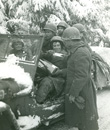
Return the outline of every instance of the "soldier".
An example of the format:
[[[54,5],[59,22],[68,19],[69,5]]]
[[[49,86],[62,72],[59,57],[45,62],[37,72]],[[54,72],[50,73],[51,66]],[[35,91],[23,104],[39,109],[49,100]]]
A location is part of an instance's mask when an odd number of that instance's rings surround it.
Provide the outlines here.
[[[59,36],[63,36],[62,35],[64,31],[68,26],[68,25],[65,21],[61,21],[57,26],[58,34]]]
[[[47,23],[44,28],[43,30],[45,35],[44,36],[44,40],[42,48],[42,52],[44,52],[44,53],[49,50],[52,49],[51,43],[51,39],[54,35],[55,37],[57,33],[57,26],[55,24],[51,23]],[[37,40],[35,40],[31,47],[31,49],[33,56],[35,55],[37,48],[37,42],[40,42]]]
[[[90,47],[87,42],[86,30],[84,26],[85,25],[83,25],[79,23],[75,24],[72,26],[76,28],[79,30],[81,39],[83,43],[87,46],[90,51],[92,52],[91,48]]]
[[[44,29],[45,36],[43,45],[42,49],[44,53],[45,52],[51,49],[52,49],[51,46],[51,39],[54,35],[55,37],[57,33],[57,28],[55,24],[51,23],[47,23],[44,28],[43,31]]]
[[[79,23],[75,24],[74,23],[73,27],[76,27],[80,32],[82,36],[81,37],[82,39],[83,33],[86,33],[86,29],[85,29],[84,25],[83,25]]]
[[[65,91],[65,120],[67,124],[71,127],[70,130],[74,130],[74,127],[78,127],[79,130],[98,130],[98,122],[97,124],[98,117],[96,101],[96,95],[95,88],[94,88],[91,76],[91,68],[92,62],[91,53],[85,44],[82,43],[79,30],[77,28],[73,27],[70,27],[64,30],[63,37],[62,35],[66,47],[70,53],[70,55],[67,62],[67,77],[66,82],[67,80]]]
[[[36,94],[36,99],[38,103],[42,103],[50,97],[52,98],[54,97],[58,97],[61,93],[64,88],[65,78],[64,80],[65,76],[65,75],[62,74],[64,73],[60,73],[58,74],[57,72],[57,75],[55,74],[48,75],[43,78],[40,82],[39,86],[37,87],[39,88]],[[52,50],[47,51],[47,52],[42,54],[42,58],[45,59],[50,62],[54,65],[57,66],[59,71],[60,71],[65,68],[66,68],[67,58],[67,53],[64,49],[64,45],[62,40],[61,37],[57,36],[54,36],[51,40],[51,42]]]
[[[32,60],[32,54],[30,50],[28,48],[26,52],[24,49],[24,42],[20,39],[13,39],[12,44],[12,48],[13,48],[10,52],[10,54],[14,54],[15,56],[22,60]]]
[[[59,36],[55,36],[51,39],[51,43],[53,44],[51,44],[53,51],[58,53],[67,54],[67,52],[66,52],[64,44],[62,38]]]
[[[66,65],[62,62],[65,56],[67,56],[67,51],[66,53],[65,47],[63,41],[60,36],[54,36],[51,40],[51,42],[52,50],[50,50],[45,53],[43,53],[42,57],[47,60],[49,61],[60,68],[60,69]]]
[[[72,26],[78,29],[80,33],[81,39],[86,45],[87,43],[87,38],[86,34],[87,32],[83,24],[78,23],[76,24],[75,24]]]

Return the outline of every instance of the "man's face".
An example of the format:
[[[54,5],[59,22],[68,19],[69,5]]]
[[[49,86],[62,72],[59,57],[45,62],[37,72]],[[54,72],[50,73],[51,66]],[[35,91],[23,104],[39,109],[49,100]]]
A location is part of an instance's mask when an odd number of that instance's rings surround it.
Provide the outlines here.
[[[64,42],[65,46],[68,51],[72,49],[73,45],[73,41],[69,40],[64,40]]]
[[[58,35],[61,36],[62,36],[62,35],[64,31],[64,27],[58,27]]]
[[[50,40],[54,35],[54,33],[52,31],[48,30],[44,30],[45,35],[45,39],[48,40]]]
[[[61,51],[61,46],[60,42],[56,41],[57,42],[53,42],[53,50],[58,53],[62,52]]]
[[[23,46],[21,42],[18,42],[14,43],[14,49],[17,51],[19,51],[23,49]]]

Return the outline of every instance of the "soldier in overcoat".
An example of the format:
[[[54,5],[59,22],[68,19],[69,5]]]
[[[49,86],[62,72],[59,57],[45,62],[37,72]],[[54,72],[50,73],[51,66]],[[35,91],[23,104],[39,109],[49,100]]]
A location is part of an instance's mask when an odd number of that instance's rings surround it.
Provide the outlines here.
[[[96,99],[96,93],[94,85],[92,81],[91,74],[91,68],[92,62],[91,53],[90,51],[85,44],[81,42],[80,33],[78,29],[74,27],[70,27],[66,29],[65,30],[63,34],[63,39],[66,47],[70,53],[70,55],[67,62],[67,76],[65,94],[65,122],[74,130],[74,127],[76,127],[80,130],[98,130],[98,121],[97,123],[98,117]]]

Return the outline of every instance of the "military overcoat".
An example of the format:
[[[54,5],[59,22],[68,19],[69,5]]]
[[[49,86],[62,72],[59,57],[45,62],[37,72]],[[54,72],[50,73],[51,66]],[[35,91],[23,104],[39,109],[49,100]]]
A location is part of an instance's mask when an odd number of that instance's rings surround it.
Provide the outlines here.
[[[78,127],[82,130],[98,130],[98,125],[97,121],[98,117],[96,101],[96,94],[95,90],[91,77],[91,64],[92,62],[91,53],[87,47],[85,45],[80,42],[79,43],[75,43],[73,47],[70,52],[70,55],[68,59],[67,68],[67,80],[65,92],[65,120],[67,124],[73,127]],[[69,99],[69,95],[71,95],[75,97],[81,96],[85,100],[84,109],[79,109],[76,105],[75,103],[70,103]]]

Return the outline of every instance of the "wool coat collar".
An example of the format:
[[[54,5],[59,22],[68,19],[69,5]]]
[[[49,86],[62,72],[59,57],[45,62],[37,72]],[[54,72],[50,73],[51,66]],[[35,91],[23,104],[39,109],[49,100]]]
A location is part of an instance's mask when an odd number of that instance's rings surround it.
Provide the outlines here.
[[[75,43],[74,43],[70,51],[70,53],[73,53],[71,54],[75,53],[75,52],[78,48],[86,46],[82,41],[80,41]]]

